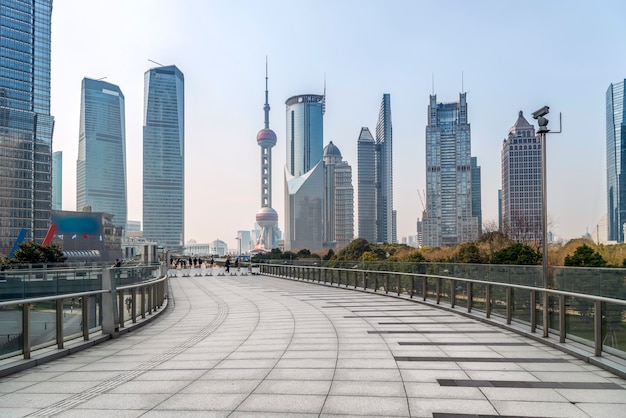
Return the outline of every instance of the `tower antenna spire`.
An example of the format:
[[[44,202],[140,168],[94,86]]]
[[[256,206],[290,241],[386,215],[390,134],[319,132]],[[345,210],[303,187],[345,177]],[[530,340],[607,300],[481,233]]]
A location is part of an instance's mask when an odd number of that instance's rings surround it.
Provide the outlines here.
[[[266,86],[265,93],[264,116],[265,118],[264,122],[265,126],[265,129],[269,129],[269,116],[270,106],[268,102],[268,60],[266,55],[266,67],[265,82]]]
[[[435,93],[435,80],[434,71],[432,74],[432,95],[436,94]]]
[[[323,116],[325,114],[326,98],[326,73],[324,73],[324,85],[323,89],[322,108],[322,112]]]

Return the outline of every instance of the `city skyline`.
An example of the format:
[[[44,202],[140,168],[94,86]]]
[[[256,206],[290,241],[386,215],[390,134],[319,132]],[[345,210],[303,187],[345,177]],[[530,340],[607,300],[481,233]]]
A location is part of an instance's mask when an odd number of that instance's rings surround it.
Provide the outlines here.
[[[186,161],[186,238],[207,243],[219,238],[236,248],[235,230],[252,229],[251,215],[258,210],[258,146],[252,142],[263,120],[258,110],[265,56],[269,56],[273,79],[270,105],[277,109],[293,94],[322,91],[325,74],[327,90],[324,142],[334,141],[347,161],[356,162],[356,138],[361,127],[372,125],[380,95],[388,91],[394,97],[394,207],[397,211],[398,239],[415,233],[415,222],[422,213],[417,191],[425,188],[425,152],[424,133],[429,95],[435,90],[441,102],[453,101],[459,92],[467,90],[472,133],[472,153],[481,165],[483,222],[497,221],[501,142],[511,125],[511,114],[522,110],[527,114],[544,105],[550,105],[550,128],[558,131],[558,112],[563,113],[563,134],[547,138],[548,214],[556,236],[572,239],[592,229],[606,212],[605,95],[609,85],[625,78],[626,58],[615,54],[626,34],[619,18],[626,10],[626,4],[609,2],[589,7],[530,1],[511,13],[512,6],[487,0],[454,5],[368,2],[338,4],[328,1],[302,5],[298,19],[279,2],[263,5],[248,1],[243,8],[228,4],[160,1],[112,2],[103,3],[66,0],[54,4],[52,20],[52,113],[55,117],[54,151],[64,151],[64,209],[73,211],[79,109],[77,84],[84,77],[107,78],[119,85],[126,95],[129,219],[142,220],[141,181],[141,113],[143,98],[141,75],[152,65],[147,59],[183,67],[186,77],[186,147],[191,150]],[[284,230],[282,179],[285,154],[284,114],[278,111],[272,123],[278,136],[274,154],[274,205]],[[377,35],[364,33],[359,22],[378,21]],[[537,65],[519,65],[515,59],[518,49]],[[583,31],[576,22],[588,21],[592,29]],[[97,22],[83,17],[96,13],[102,17]],[[466,28],[462,37],[455,31],[441,29]],[[118,21],[115,32],[105,22]],[[363,64],[369,56],[377,65]],[[284,34],[300,33],[299,39]],[[315,25],[319,30],[301,30]],[[229,193],[235,183],[238,193]]]

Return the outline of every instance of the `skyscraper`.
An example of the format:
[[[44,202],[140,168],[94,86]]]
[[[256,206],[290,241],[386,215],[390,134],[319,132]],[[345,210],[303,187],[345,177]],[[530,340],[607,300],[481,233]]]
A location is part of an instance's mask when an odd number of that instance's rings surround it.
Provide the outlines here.
[[[343,160],[340,150],[331,141],[323,150],[324,160],[324,179],[325,203],[324,240],[327,245],[335,245],[338,247],[342,247],[348,244],[354,237],[354,192],[352,182],[352,168],[347,162]]]
[[[323,242],[323,201],[324,197],[323,160],[323,119],[325,104],[325,96],[309,94],[289,98],[286,102],[286,143],[287,153],[285,173],[285,250],[296,250],[306,248],[312,251],[322,250]]]
[[[377,242],[376,215],[376,146],[375,141],[371,133],[367,127],[362,127],[358,138],[357,147],[357,178],[358,196],[358,237],[366,240],[369,242]]]
[[[0,254],[8,256],[14,242],[23,228],[26,232],[25,240],[43,241],[51,222],[52,158],[52,137],[54,121],[50,113],[50,61],[52,0],[3,0],[0,4],[0,26],[2,44],[0,66],[0,167],[0,185]]]
[[[266,64],[266,79],[265,102],[264,107],[265,121],[264,128],[257,135],[257,143],[261,148],[261,208],[256,215],[256,221],[261,229],[257,241],[255,245],[255,249],[269,250],[277,246],[278,232],[278,215],[272,207],[272,153],[271,148],[275,146],[277,139],[276,134],[269,127],[269,116],[270,106],[268,102],[268,86],[267,63]]]
[[[143,234],[145,239],[156,241],[166,249],[181,247],[184,243],[184,158],[185,154],[184,139],[184,75],[175,65],[152,68],[146,72],[144,78],[143,171]]]
[[[610,85],[606,93],[606,150],[607,172],[607,205],[608,227],[608,241],[624,242],[624,223],[626,223],[626,159],[623,155],[626,151],[626,120],[623,115],[626,110],[626,94],[625,90],[626,80]]]
[[[501,153],[502,177],[502,220],[501,231],[517,242],[541,244],[543,238],[542,213],[542,164],[541,137],[535,134],[535,128],[524,117],[521,110],[517,120],[504,140]]]
[[[62,166],[63,168],[62,159],[62,151],[57,151],[52,153],[52,210],[58,211],[62,210]]]
[[[376,160],[377,175],[376,182],[377,186],[376,193],[377,217],[377,241],[392,243],[397,242],[397,236],[393,219],[393,152],[390,94],[384,94],[381,103],[376,129],[376,149],[377,153]]]
[[[477,165],[477,157],[471,157],[471,171],[472,193],[472,216],[478,218],[478,235],[480,236],[482,233],[482,209],[481,186],[481,167]]]
[[[114,225],[125,227],[127,219],[126,157],[125,128],[125,102],[123,93],[118,86],[104,81],[83,78],[82,83],[78,157],[77,164],[76,208],[79,212],[88,205],[95,212],[103,212],[113,215],[112,221]]]
[[[458,103],[436,103],[436,95],[431,95],[428,110],[428,124],[426,128],[426,179],[427,183],[426,194],[426,212],[423,222],[423,245],[428,246],[451,246],[461,243],[476,240],[478,236],[478,219],[472,215],[471,135],[467,115],[466,94],[461,92]]]

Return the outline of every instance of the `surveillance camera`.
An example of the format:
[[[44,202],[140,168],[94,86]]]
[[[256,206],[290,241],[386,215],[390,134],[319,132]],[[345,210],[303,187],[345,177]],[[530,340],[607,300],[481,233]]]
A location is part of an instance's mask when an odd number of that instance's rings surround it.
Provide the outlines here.
[[[543,107],[536,111],[532,113],[533,118],[536,119],[537,119],[548,114],[549,112],[549,107],[547,106],[543,106]]]

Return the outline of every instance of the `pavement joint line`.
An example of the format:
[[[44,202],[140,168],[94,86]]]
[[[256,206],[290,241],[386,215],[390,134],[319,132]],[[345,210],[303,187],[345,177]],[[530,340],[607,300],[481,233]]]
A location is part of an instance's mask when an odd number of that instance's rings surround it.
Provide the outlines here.
[[[216,330],[226,318],[228,311],[227,305],[219,302],[217,316],[212,320],[210,324],[193,337],[189,339],[179,346],[175,347],[160,355],[155,359],[141,364],[134,369],[121,374],[111,380],[100,383],[94,387],[74,395],[69,398],[32,413],[26,416],[39,417],[54,415],[65,411],[74,406],[91,399],[99,395],[117,387],[129,381],[154,368],[184,351],[184,350],[193,346]]]

